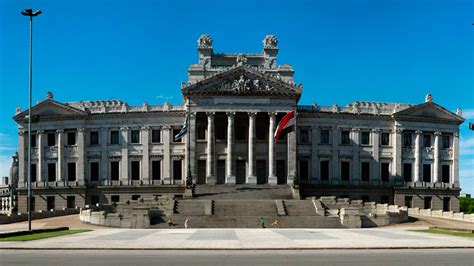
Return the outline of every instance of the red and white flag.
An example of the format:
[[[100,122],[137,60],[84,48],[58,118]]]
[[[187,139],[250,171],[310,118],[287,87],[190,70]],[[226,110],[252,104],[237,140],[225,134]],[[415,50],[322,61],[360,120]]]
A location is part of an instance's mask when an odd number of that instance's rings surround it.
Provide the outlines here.
[[[291,131],[293,126],[295,125],[295,111],[290,111],[282,118],[277,127],[274,135],[275,141],[278,141],[280,135],[284,132]]]

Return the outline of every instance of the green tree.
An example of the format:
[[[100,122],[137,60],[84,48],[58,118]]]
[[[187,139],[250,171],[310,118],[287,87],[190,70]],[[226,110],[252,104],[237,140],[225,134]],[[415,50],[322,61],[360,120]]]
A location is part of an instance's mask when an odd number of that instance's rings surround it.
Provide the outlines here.
[[[461,197],[460,200],[460,211],[465,213],[468,214],[474,213],[474,198]]]

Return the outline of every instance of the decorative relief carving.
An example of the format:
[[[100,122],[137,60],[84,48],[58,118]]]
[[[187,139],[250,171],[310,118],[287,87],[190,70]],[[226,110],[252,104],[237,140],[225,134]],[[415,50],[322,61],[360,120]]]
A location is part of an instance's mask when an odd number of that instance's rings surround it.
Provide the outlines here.
[[[207,34],[203,34],[199,37],[198,42],[198,47],[201,48],[212,48],[213,41],[211,37]]]
[[[277,38],[273,35],[266,35],[265,39],[263,41],[264,48],[276,49],[278,46],[278,42]]]
[[[269,84],[264,84],[258,79],[253,79],[249,78],[244,75],[240,75],[239,79],[237,80],[229,81],[221,83],[223,84],[217,89],[220,91],[232,91],[238,93],[242,93],[250,91],[274,91],[275,89],[274,87]]]
[[[174,161],[184,160],[185,158],[185,156],[183,155],[171,155],[171,160]]]
[[[432,95],[433,94],[429,93],[425,96],[425,102],[432,102]]]
[[[240,54],[238,56],[237,54],[236,60],[236,64],[237,66],[241,66],[245,64],[246,64],[247,60],[248,59],[244,56],[246,55]]]

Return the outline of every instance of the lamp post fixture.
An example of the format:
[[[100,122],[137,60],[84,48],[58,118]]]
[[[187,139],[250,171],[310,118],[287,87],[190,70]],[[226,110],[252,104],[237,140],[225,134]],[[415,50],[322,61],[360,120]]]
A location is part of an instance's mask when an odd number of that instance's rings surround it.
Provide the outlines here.
[[[28,181],[27,185],[28,189],[28,198],[27,202],[28,218],[28,230],[30,231],[32,230],[31,225],[31,166],[31,123],[32,118],[31,114],[32,100],[32,44],[33,38],[32,40],[33,34],[32,36],[33,17],[37,16],[43,12],[39,10],[33,12],[31,8],[21,12],[22,16],[28,16],[30,19],[30,49],[29,72],[29,97],[28,120],[28,162],[27,169]]]

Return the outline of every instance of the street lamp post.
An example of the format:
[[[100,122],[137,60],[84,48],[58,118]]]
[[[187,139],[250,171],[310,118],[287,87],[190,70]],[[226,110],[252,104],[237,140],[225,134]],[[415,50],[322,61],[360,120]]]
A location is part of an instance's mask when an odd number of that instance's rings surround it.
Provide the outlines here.
[[[33,17],[37,16],[43,12],[39,10],[34,12],[30,9],[25,9],[25,11],[22,11],[21,14],[30,18],[30,50],[29,73],[29,97],[28,120],[28,162],[27,169],[28,181],[27,185],[28,189],[28,198],[27,202],[28,218],[28,230],[30,231],[32,230],[31,225],[31,123],[32,118],[31,114],[32,100],[32,43],[33,41],[32,37]]]

